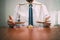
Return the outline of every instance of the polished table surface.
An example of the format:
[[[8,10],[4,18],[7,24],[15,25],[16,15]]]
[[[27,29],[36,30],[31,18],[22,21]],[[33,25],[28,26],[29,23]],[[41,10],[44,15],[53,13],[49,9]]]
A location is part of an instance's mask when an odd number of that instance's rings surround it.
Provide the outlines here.
[[[36,27],[38,28],[34,27],[36,28],[30,28],[22,27],[20,28],[0,28],[0,40],[60,40],[60,28],[44,28]]]

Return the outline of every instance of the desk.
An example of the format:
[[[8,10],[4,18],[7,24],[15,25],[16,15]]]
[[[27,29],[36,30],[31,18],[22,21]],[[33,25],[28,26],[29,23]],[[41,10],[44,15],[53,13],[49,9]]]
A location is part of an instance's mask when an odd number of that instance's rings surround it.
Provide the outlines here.
[[[60,40],[60,28],[50,28],[52,29],[48,28],[44,28],[36,27],[38,28],[33,28],[29,29],[31,28],[22,27],[20,28],[0,28],[0,40]]]

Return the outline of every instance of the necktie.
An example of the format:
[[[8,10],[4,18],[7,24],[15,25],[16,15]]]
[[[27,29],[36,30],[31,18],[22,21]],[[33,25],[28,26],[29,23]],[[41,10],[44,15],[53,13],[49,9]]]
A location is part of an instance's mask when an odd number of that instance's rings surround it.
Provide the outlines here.
[[[29,25],[33,25],[33,11],[32,6],[34,5],[30,4],[29,5]]]

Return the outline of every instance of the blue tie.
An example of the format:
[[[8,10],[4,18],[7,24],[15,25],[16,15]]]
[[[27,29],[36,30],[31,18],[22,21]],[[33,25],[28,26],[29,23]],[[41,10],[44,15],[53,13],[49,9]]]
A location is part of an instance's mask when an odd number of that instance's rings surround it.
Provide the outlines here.
[[[33,11],[32,6],[34,5],[30,4],[29,5],[29,25],[33,25]]]

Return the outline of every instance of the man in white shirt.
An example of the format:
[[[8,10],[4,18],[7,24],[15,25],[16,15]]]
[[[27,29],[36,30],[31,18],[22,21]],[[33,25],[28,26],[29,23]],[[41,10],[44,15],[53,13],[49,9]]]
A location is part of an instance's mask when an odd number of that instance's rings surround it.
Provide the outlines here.
[[[30,4],[34,5],[32,6],[33,12],[33,26],[39,26],[40,24],[36,22],[50,22],[50,17],[47,10],[46,6],[41,3],[37,2],[34,0],[25,0],[28,2],[21,4],[17,5],[16,8],[16,14],[15,12],[13,17],[10,16],[8,22],[9,25],[15,25],[15,22],[21,21],[19,22],[26,22],[22,25],[26,26],[30,25],[29,22],[29,4]]]

